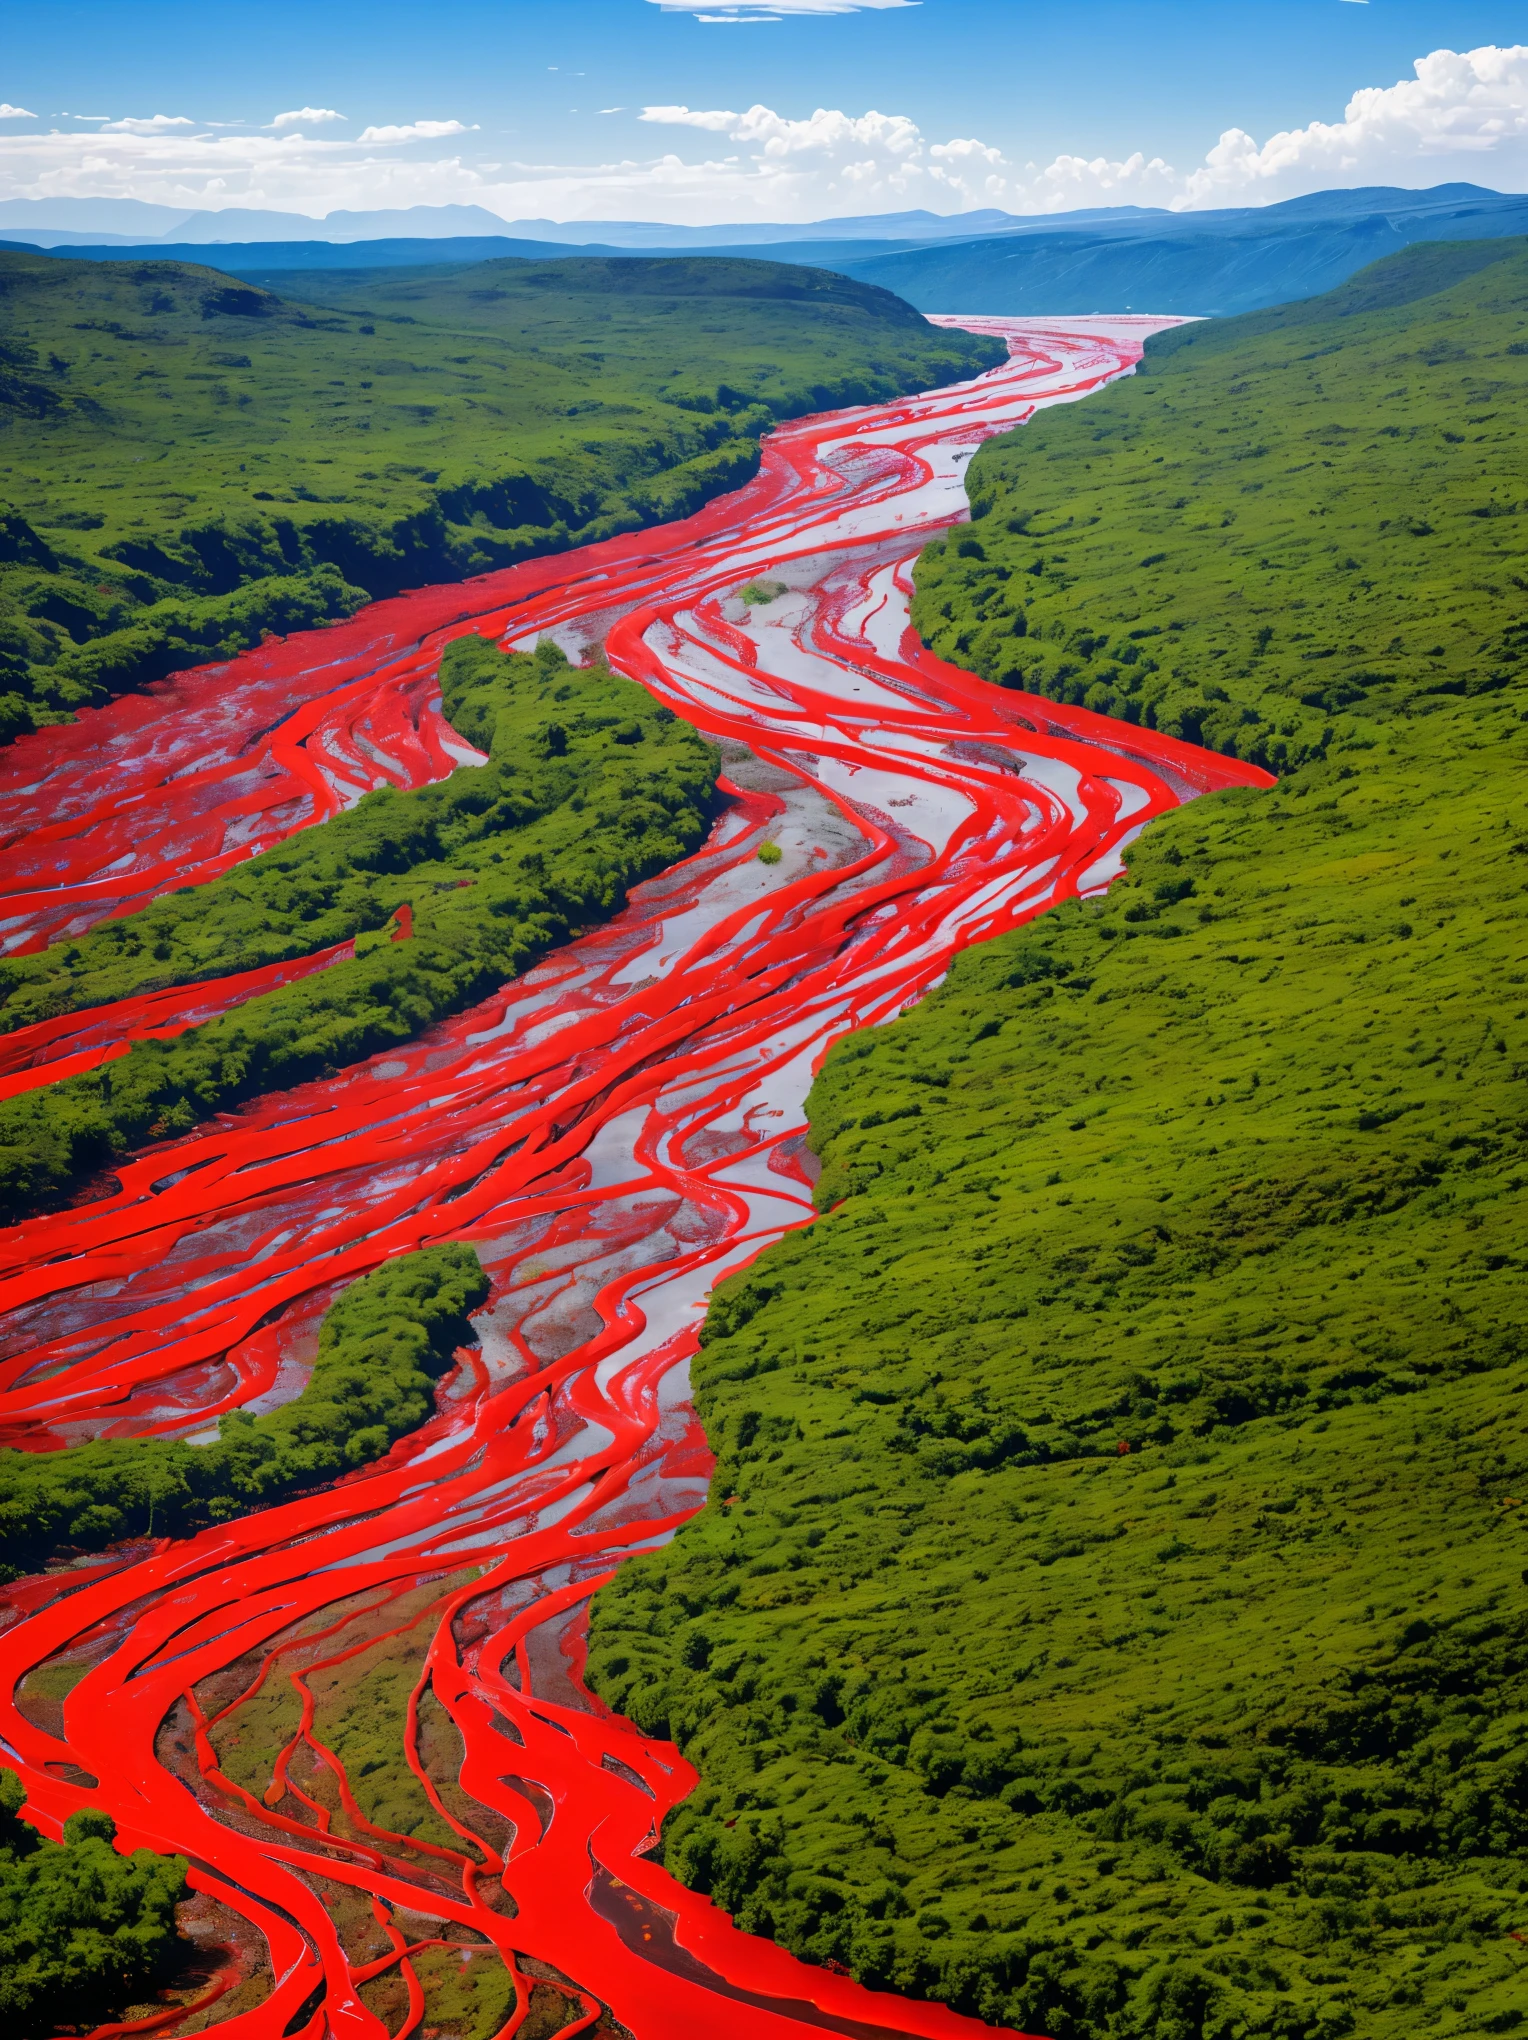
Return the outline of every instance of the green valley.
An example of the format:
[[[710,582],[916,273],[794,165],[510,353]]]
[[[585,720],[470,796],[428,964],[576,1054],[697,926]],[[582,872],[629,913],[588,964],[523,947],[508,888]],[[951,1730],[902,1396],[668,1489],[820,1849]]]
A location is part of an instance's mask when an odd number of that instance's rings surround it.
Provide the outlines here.
[[[1202,798],[1152,825],[1114,890],[965,956],[921,1007],[835,1050],[810,1098],[822,1217],[717,1293],[694,1370],[696,1401],[719,1462],[707,1508],[666,1549],[631,1562],[595,1602],[590,1676],[604,1700],[681,1745],[703,1782],[666,1825],[663,1860],[684,1880],[805,1958],[1053,2040],[1387,2040],[1511,2033],[1528,2026],[1528,1431],[1521,1287],[1528,1261],[1527,674],[1528,248],[1413,248],[1320,300],[1161,337],[1137,376],[991,444],[970,466],[973,521],[919,563],[916,620],[934,648],[996,684],[1070,701],[1270,765],[1278,788]]]
[[[953,381],[996,364],[1001,344],[934,329],[892,293],[824,272],[763,262],[718,260],[498,262],[440,271],[305,275],[301,287],[325,302],[299,302],[195,264],[80,262],[0,251],[0,740],[278,633],[304,629],[411,585],[460,578],[687,514],[755,471],[760,433],[782,418]]]

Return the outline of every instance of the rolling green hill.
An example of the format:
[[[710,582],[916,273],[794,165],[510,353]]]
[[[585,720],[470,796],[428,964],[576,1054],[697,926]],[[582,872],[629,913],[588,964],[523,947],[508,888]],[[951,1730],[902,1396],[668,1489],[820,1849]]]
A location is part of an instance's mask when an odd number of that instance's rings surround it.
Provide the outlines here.
[[[590,1672],[604,1698],[682,1745],[704,1781],[666,1826],[664,1860],[740,1918],[806,1956],[1055,2040],[1456,2040],[1528,2027],[1528,1343],[1528,826],[1524,826],[1528,249],[1415,249],[1321,300],[1153,342],[1145,373],[992,445],[971,464],[974,526],[923,556],[917,615],[936,648],[986,675],[1273,762],[1279,788],[1202,799],[1153,825],[1114,892],[968,955],[919,1009],[838,1049],[810,1098],[824,1217],[723,1288],[708,1317],[695,1395],[719,1461],[710,1504],[667,1550],[632,1562],[596,1601]]]
[[[698,257],[649,262],[497,262],[432,273],[422,287],[389,271],[344,279],[344,306],[322,310],[186,262],[75,262],[0,250],[0,741],[189,665],[352,611],[371,597],[472,574],[681,515],[746,480],[757,465],[759,433],[781,418],[947,382],[996,364],[1001,344],[934,329],[891,293],[817,270]]]
[[[1187,326],[1151,341],[1142,372],[1126,386],[1049,414],[984,450],[970,467],[973,528],[927,550],[918,567],[914,623],[936,651],[998,683],[1070,701],[1282,771],[1325,753],[1338,718],[1359,737],[1407,705],[1514,685],[1528,660],[1523,411],[1528,383],[1528,242],[1413,247],[1325,297],[1235,320]]]

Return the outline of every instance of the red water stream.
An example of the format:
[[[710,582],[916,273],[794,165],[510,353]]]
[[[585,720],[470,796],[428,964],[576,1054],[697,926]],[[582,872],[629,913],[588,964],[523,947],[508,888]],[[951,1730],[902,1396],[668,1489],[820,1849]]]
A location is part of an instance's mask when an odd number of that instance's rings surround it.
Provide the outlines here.
[[[335,1290],[392,1254],[444,1239],[475,1244],[493,1289],[430,1424],[338,1486],[181,1541],[147,1542],[4,1592],[0,1740],[47,1829],[88,1804],[114,1816],[122,1844],[186,1853],[198,1891],[245,1924],[264,1994],[243,1990],[218,2030],[245,2040],[414,2032],[426,2016],[420,1950],[471,1945],[515,1981],[504,2040],[519,2030],[536,1978],[577,2009],[567,2034],[617,2023],[641,2040],[970,2035],[977,2027],[942,2008],[880,1996],[745,1934],[650,1860],[662,1817],[695,1783],[679,1753],[603,1710],[580,1683],[587,1597],[628,1553],[661,1543],[703,1502],[710,1462],[688,1400],[688,1361],[711,1286],[811,1214],[803,1104],[814,1067],[847,1029],[889,1021],[939,979],[958,950],[1111,880],[1130,836],[1180,799],[1263,776],[1155,734],[979,682],[929,656],[907,626],[910,564],[931,533],[965,515],[962,465],[982,439],[1127,370],[1156,321],[959,321],[1009,335],[1010,364],[973,384],[777,431],[754,484],[679,525],[390,603],[18,743],[0,779],[8,874],[0,939],[36,947],[217,871],[387,783],[419,785],[473,755],[441,720],[434,676],[443,642],[469,628],[523,647],[552,634],[575,656],[602,642],[613,664],[727,747],[729,804],[701,852],[636,892],[626,912],[407,1048],[220,1118],[121,1167],[117,1192],[0,1234],[0,1440],[35,1448],[146,1431],[205,1438],[226,1409],[269,1407],[299,1390]],[[6,1038],[0,1079],[41,1083],[250,997],[269,974],[130,1001]],[[337,1701],[368,1668],[408,1666],[396,1728],[426,1819],[389,1831],[334,1747]],[[289,1710],[253,1784],[242,1742],[268,1735],[274,1693]],[[384,1974],[403,1979],[389,2025],[363,1995]],[[749,606],[736,591],[763,575],[786,592]]]

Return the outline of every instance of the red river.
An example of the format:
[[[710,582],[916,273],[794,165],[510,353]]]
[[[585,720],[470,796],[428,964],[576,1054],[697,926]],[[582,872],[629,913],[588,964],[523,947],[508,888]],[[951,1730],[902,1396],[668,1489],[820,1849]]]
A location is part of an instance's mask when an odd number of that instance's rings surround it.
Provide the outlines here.
[[[420,591],[25,739],[0,758],[0,951],[38,948],[221,870],[386,784],[421,785],[478,756],[443,722],[435,676],[443,643],[469,629],[524,649],[551,635],[577,660],[593,648],[724,747],[726,807],[701,851],[635,893],[626,911],[408,1048],[224,1116],[121,1167],[117,1192],[0,1233],[0,1442],[43,1450],[99,1435],[212,1435],[220,1412],[269,1408],[301,1389],[321,1316],[338,1289],[391,1255],[447,1239],[473,1243],[493,1284],[433,1419],[379,1462],[325,1490],[182,1540],[147,1540],[0,1591],[0,1748],[47,1832],[87,1805],[116,1819],[120,1843],[187,1855],[211,1971],[204,1999],[179,2025],[243,2040],[380,2040],[424,2025],[423,1950],[502,1966],[503,2040],[558,2001],[563,2032],[669,2040],[903,2040],[987,2031],[941,2007],[876,1994],[743,1932],[651,1859],[662,1818],[696,1783],[682,1756],[602,1708],[580,1681],[588,1597],[627,1555],[662,1544],[703,1503],[711,1461],[688,1399],[688,1365],[709,1290],[811,1214],[803,1103],[815,1067],[846,1030],[889,1021],[940,979],[955,952],[1110,882],[1140,827],[1183,799],[1263,775],[1149,732],[983,683],[929,656],[908,626],[911,563],[929,536],[966,516],[963,466],[983,439],[1129,371],[1159,320],[950,320],[1008,338],[1009,363],[972,383],[775,431],[756,481],[685,522],[454,586]],[[53,1021],[0,1039],[0,1095],[88,1067],[330,960],[327,956]],[[359,1805],[335,1742],[333,1700],[368,1692],[398,1694],[393,1740],[434,1840],[390,1829]],[[752,607],[736,591],[764,575],[784,592]]]

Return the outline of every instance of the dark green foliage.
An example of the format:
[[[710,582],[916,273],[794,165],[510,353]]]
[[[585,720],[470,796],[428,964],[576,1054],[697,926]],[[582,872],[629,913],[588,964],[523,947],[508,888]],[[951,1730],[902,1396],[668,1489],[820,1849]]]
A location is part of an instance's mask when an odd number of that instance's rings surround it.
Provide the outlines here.
[[[171,1041],[142,1043],[104,1068],[0,1103],[0,1214],[63,1194],[80,1173],[264,1091],[304,1081],[415,1036],[424,1026],[481,998],[575,928],[620,910],[628,887],[692,850],[705,832],[717,755],[642,689],[602,668],[574,669],[550,642],[532,655],[507,655],[471,635],[450,645],[440,667],[445,712],[464,735],[491,753],[491,763],[406,794],[388,789],[221,877],[37,956],[0,960],[0,1028],[18,1026],[157,987],[214,978],[356,938],[356,958],[250,1002]],[[412,905],[413,939],[392,941],[394,914]]]
[[[976,527],[926,551],[918,567],[914,622],[938,652],[994,681],[1153,727],[1278,771],[1326,754],[1335,719],[1367,729],[1458,694],[1480,694],[1521,682],[1528,653],[1528,598],[1522,569],[1528,361],[1513,352],[1528,313],[1528,244],[1512,241],[1414,247],[1323,297],[1239,319],[1185,327],[1149,342],[1143,372],[1078,405],[1053,410],[977,454],[968,476]]]
[[[817,270],[714,259],[486,263],[417,276],[392,271],[303,276],[300,288],[336,301],[325,311],[178,261],[95,263],[0,251],[0,741],[190,664],[231,656],[267,633],[303,629],[409,586],[462,577],[689,513],[755,472],[759,433],[781,417],[944,383],[995,364],[1000,344],[934,329],[890,293]]]
[[[219,1442],[201,1447],[159,1437],[102,1440],[52,1452],[0,1451],[0,1549],[9,1578],[41,1566],[58,1546],[92,1550],[133,1535],[174,1534],[260,1508],[373,1461],[433,1413],[433,1382],[450,1368],[456,1348],[471,1339],[467,1316],[486,1299],[489,1284],[471,1247],[451,1243],[389,1261],[345,1290],[324,1317],[312,1375],[299,1396],[260,1417],[236,1411],[221,1419]]]
[[[186,1894],[186,1859],[139,1850],[124,1858],[112,1847],[114,1825],[104,1814],[82,1811],[68,1821],[62,1846],[43,1839],[18,1817],[24,1794],[15,1773],[0,1769],[0,2013],[6,2032],[20,2040],[49,2035],[69,2021],[87,2028],[153,1985],[162,1975],[176,1947],[175,1906]]]
[[[1278,338],[1260,314],[981,457],[971,487],[988,511],[970,540],[1003,557],[1059,435],[1085,460],[1089,524],[1043,613],[1074,637],[1152,628],[1151,614],[1244,648],[1222,665],[1226,715],[1273,713],[1264,662],[1291,626],[1324,643],[1447,641],[1446,692],[1409,679],[1337,713],[1277,790],[1202,799],[1153,825],[1105,903],[1071,906],[964,958],[920,1008],[837,1049],[809,1101],[826,1216],[723,1287],[708,1317],[695,1397],[720,1460],[709,1506],[668,1550],[633,1561],[596,1601],[591,1669],[602,1696],[682,1745],[704,1782],[666,1826],[665,1859],[684,1878],[802,1954],[1055,2040],[1391,2040],[1517,2032],[1527,2024],[1528,1782],[1520,1725],[1528,1708],[1528,1341],[1520,1298],[1528,1257],[1528,835],[1521,822],[1528,684],[1494,654],[1523,612],[1495,521],[1436,509],[1458,449],[1420,428],[1371,492],[1328,479],[1318,537],[1344,557],[1383,521],[1422,510],[1447,540],[1422,574],[1377,574],[1360,590],[1316,559],[1274,606],[1216,536],[1174,545],[1145,605],[1135,563],[1161,548],[1132,433],[1147,418],[1164,464],[1199,444],[1199,499],[1213,510],[1240,488],[1238,438],[1204,439]],[[1316,432],[1456,330],[1491,376],[1518,321],[1478,295],[1526,275],[1517,251],[1439,297],[1351,313],[1325,338],[1326,412],[1291,378],[1261,391],[1257,443]],[[1488,502],[1523,456],[1521,408],[1503,402],[1500,443],[1466,500]],[[982,653],[959,549],[922,567]]]

